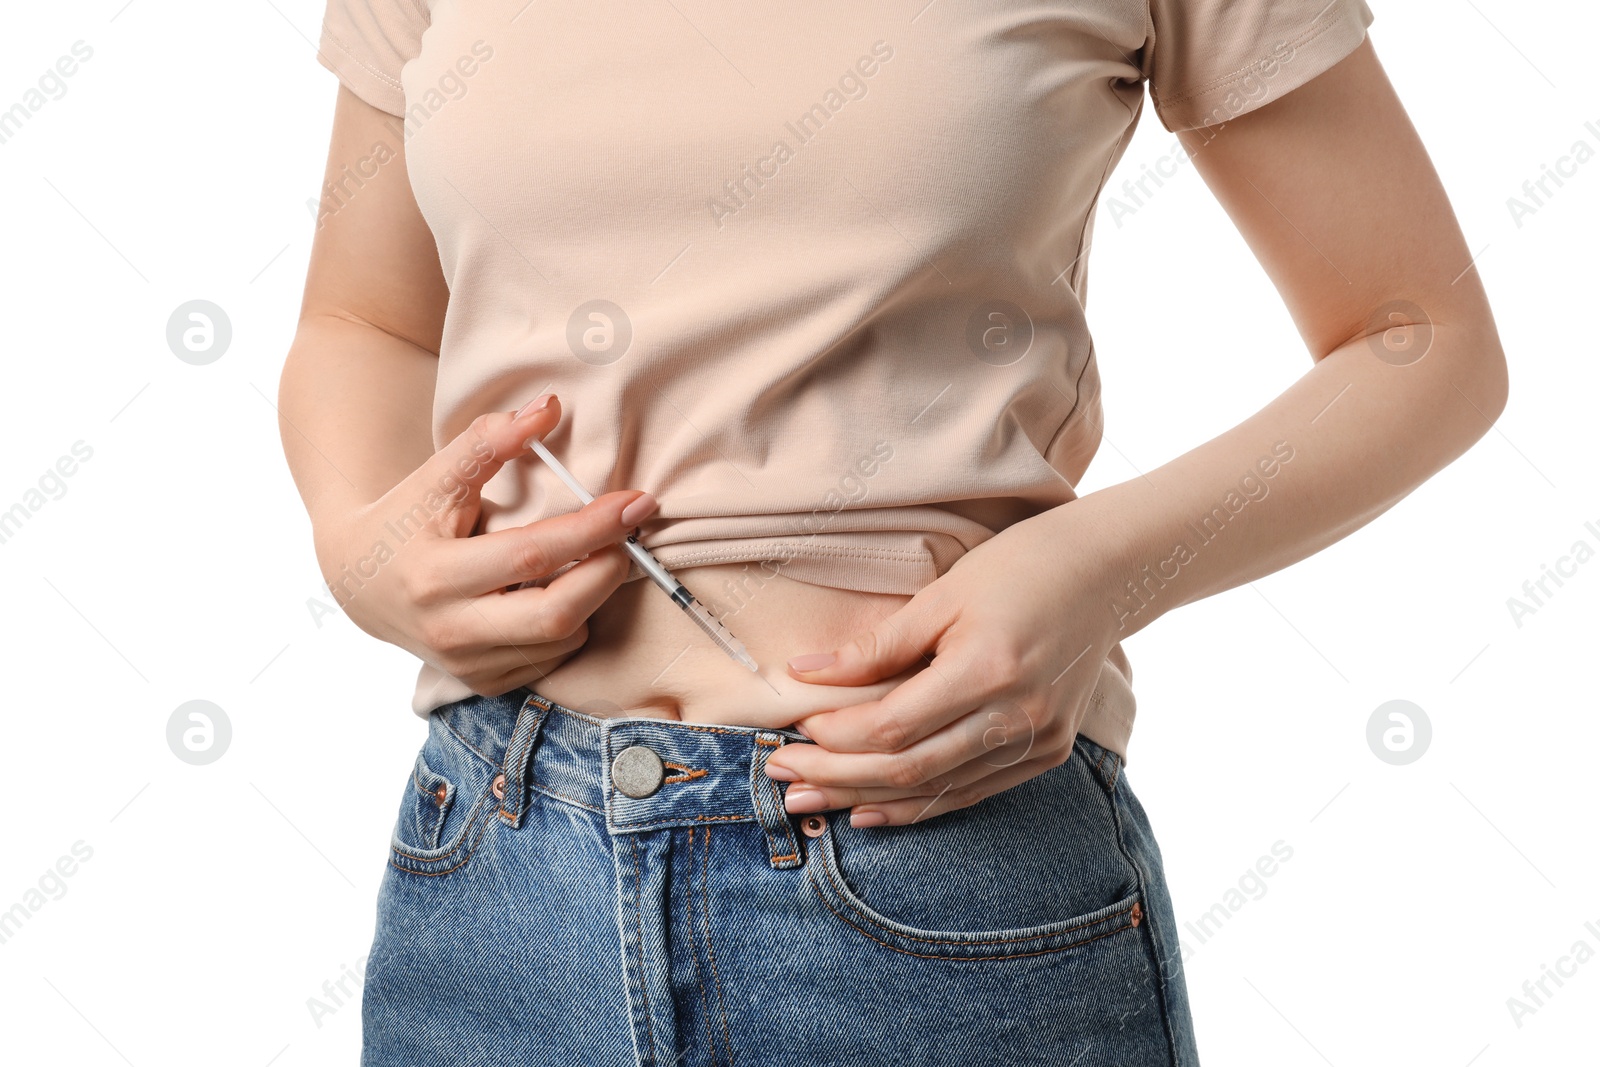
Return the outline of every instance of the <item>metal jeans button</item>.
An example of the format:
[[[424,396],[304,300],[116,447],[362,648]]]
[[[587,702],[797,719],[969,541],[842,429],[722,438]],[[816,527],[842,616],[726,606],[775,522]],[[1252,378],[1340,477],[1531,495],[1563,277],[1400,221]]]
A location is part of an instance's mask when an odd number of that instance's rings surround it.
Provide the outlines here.
[[[664,765],[659,755],[648,747],[641,745],[632,745],[619,752],[612,763],[611,772],[613,784],[622,794],[636,799],[648,797],[660,789],[664,779]]]

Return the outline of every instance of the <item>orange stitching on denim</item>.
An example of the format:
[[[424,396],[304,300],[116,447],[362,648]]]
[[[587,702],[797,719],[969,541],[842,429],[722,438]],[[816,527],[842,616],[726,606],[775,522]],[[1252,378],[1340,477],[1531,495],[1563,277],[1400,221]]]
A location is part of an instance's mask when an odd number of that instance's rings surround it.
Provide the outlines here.
[[[450,873],[469,862],[492,820],[485,818],[479,820],[478,829],[466,854],[458,862],[447,868],[437,871],[416,870],[395,862],[394,855],[390,856],[390,865],[406,873],[426,877],[439,876]],[[435,860],[412,856],[397,849],[391,849],[392,853],[411,859],[415,862],[423,864],[440,862],[465,844],[464,840],[449,852]]]
[[[773,802],[779,812],[783,814],[787,839],[794,851],[786,855],[774,855],[770,858],[772,863],[799,858],[798,845],[794,838],[792,828],[789,824],[783,796],[780,794],[777,780],[763,774],[766,779]],[[769,841],[772,851],[776,852],[776,846],[769,833]]]
[[[409,859],[427,863],[443,861],[460,849],[464,843],[465,835],[470,829],[485,798],[488,794],[481,795],[468,814],[466,826],[463,831],[463,841],[458,843],[447,851],[435,857],[424,857],[394,846],[391,842],[391,850],[396,853]]]
[[[865,920],[895,936],[913,940],[957,946],[1011,943],[1029,941],[1039,941],[1109,921],[1120,915],[1130,913],[1138,904],[1137,900],[1129,907],[1099,918],[1045,933],[1005,938],[986,939],[982,940],[920,937],[897,930],[873,917],[852,901],[841,885],[842,878],[836,877],[832,861],[825,861],[822,865],[831,885],[847,907]]]
[[[642,940],[642,874],[639,866],[637,837],[631,838],[633,859],[636,875],[636,933],[638,937],[637,947],[640,973],[640,984],[644,999],[644,1009],[650,1043],[649,1055],[652,1062],[655,1058],[655,1041],[653,1031],[653,1022],[649,1005],[648,978],[644,963]]]
[[[515,749],[508,748],[504,766],[500,768],[500,774],[503,779],[500,812],[501,817],[510,824],[524,812],[526,794],[533,783],[528,775],[532,768],[532,755],[531,750],[534,739],[533,735],[539,728],[537,723],[524,744]],[[515,798],[516,812],[508,811],[506,805],[513,793],[512,784],[515,784]],[[518,768],[514,774],[509,769],[514,766]],[[512,758],[515,750],[516,758]]]
[[[698,769],[684,774],[670,776],[663,778],[663,784],[683,782],[690,781],[704,776],[709,772],[704,769]]]
[[[413,782],[419,792],[427,796],[436,796],[435,792],[425,787],[417,773],[414,764]],[[429,773],[438,778],[445,784],[453,788],[453,784],[442,775],[432,771],[430,767]]]
[[[707,769],[693,769],[686,766],[669,761],[663,761],[664,766],[672,768],[683,773],[663,778],[663,783],[684,782],[708,775]]]
[[[757,817],[767,838],[771,863],[798,858],[797,846],[792,834],[792,830],[788,830],[788,842],[797,850],[787,855],[777,855],[777,846],[773,832],[768,826],[765,819],[761,818],[759,797],[752,796]],[[779,784],[777,780],[763,773],[766,760],[758,757],[752,772],[756,777],[764,778],[771,797],[771,801],[779,812],[784,814],[787,828],[787,816],[783,798],[779,791]],[[756,742],[766,744],[779,744],[757,737]]]
[[[396,863],[392,855],[390,859],[390,865],[403,872],[423,877],[434,877],[448,874],[461,867],[470,861],[476,850],[476,846],[488,824],[488,820],[485,820],[473,842],[473,848],[457,862],[445,869],[436,871],[418,870]],[[429,861],[418,860],[414,862],[424,863]]]
[[[706,1029],[708,1047],[712,1048],[712,1067],[716,1067],[715,1040],[710,1018],[711,1008],[703,978],[703,971],[699,961],[698,952],[691,947],[691,958],[693,959],[700,991],[703,1017]],[[696,929],[694,920],[692,862],[696,827],[689,827],[689,843],[691,864],[689,868],[688,890],[686,895],[689,930],[692,939]]]
[[[517,818],[517,814],[507,810],[503,802],[499,807],[499,813],[502,818],[509,822]],[[522,794],[526,791],[527,783],[519,783],[518,796],[520,801]],[[505,792],[509,797],[511,790],[506,788]]]
[[[761,744],[775,746],[781,746],[782,742],[779,740],[771,740],[759,737],[758,736],[755,740],[757,744]]]
[[[1093,776],[1103,791],[1109,796],[1114,793],[1117,775],[1120,765],[1120,757],[1114,752],[1080,734],[1073,739],[1074,752],[1083,751],[1085,760],[1095,749],[1101,753],[1092,769]],[[1108,778],[1102,769],[1109,756],[1112,763],[1112,769]]]
[[[534,740],[534,734],[538,732],[541,724],[536,723],[521,744],[508,746],[503,766],[498,769],[506,778],[505,786],[509,787],[514,782],[516,786],[516,803],[520,812],[525,793],[531,783],[526,774],[532,769],[532,756],[531,751]],[[500,813],[506,820],[514,820],[518,814],[507,811],[502,797]],[[513,791],[506,787],[505,793],[508,797]],[[517,769],[513,775],[511,770],[514,765]]]
[[[893,935],[913,940],[947,944],[954,946],[1010,943],[1028,941],[1041,941],[1062,934],[1097,925],[1115,918],[1120,915],[1130,913],[1137,904],[1097,919],[1045,933],[1005,938],[983,939],[962,939],[921,937],[900,931],[878,920],[850,901],[839,887],[839,883],[830,870],[827,875],[846,906],[865,920]]]
[[[705,841],[704,862],[702,870],[702,900],[704,905],[703,916],[706,945],[716,988],[727,1054],[730,1064],[734,1062],[725,1004],[720,984],[720,978],[716,963],[710,935],[710,915],[709,898],[706,889],[706,879],[709,866],[710,830],[708,825]]]
[[[872,940],[898,952],[921,958],[942,959],[954,962],[972,962],[1018,958],[1059,952],[1078,947],[1133,928],[1132,924],[1119,927],[1101,934],[1062,946],[1031,952],[997,955],[959,956],[913,952],[885,941],[862,929],[836,910],[823,893],[820,887],[813,881],[813,887],[830,911],[847,924]]]

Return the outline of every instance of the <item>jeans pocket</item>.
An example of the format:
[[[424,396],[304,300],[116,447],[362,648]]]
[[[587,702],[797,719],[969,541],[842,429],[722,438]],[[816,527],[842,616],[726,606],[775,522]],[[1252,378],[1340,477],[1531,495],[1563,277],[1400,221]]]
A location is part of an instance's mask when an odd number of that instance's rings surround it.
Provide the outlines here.
[[[455,735],[442,715],[430,715],[428,737],[417,755],[400,806],[391,841],[391,865],[411,873],[429,875],[449,873],[465,864],[471,857],[499,806],[493,791],[495,767]]]
[[[940,959],[1005,959],[1069,950],[1138,926],[1145,912],[1138,872],[1122,849],[1111,778],[1103,774],[1103,749],[1080,743],[1066,762],[1034,778],[967,807],[902,826],[851,828],[843,811],[829,813],[827,829],[809,842],[808,871],[812,887],[838,922],[895,951]]]
[[[440,835],[458,792],[457,786],[444,776],[435,772],[428,766],[425,753],[419,752],[414,765],[412,777],[413,790],[402,807],[395,831],[395,839],[410,848],[429,849],[437,847]]]

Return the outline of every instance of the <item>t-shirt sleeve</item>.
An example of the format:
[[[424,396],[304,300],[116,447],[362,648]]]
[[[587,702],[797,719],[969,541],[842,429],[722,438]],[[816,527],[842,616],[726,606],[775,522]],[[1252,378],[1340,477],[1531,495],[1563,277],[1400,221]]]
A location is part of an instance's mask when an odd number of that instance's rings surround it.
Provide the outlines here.
[[[390,114],[402,116],[405,105],[401,79],[401,67],[419,53],[423,34],[430,22],[423,0],[328,0],[318,50],[319,62],[334,73],[342,83],[364,101]]]
[[[1174,132],[1225,122],[1289,93],[1347,56],[1361,43],[1374,16],[1364,0],[1148,0],[1149,23],[1143,65],[1152,101],[1164,128]]]

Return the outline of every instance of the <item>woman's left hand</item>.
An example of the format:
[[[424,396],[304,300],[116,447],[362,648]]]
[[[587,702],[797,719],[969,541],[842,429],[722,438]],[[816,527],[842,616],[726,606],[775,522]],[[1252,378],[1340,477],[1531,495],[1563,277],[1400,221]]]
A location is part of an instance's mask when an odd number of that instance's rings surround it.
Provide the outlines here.
[[[834,650],[832,662],[812,670],[795,669],[826,660],[828,652],[791,659],[791,676],[811,684],[867,685],[922,664],[921,668],[880,700],[808,715],[798,725],[817,745],[784,745],[765,764],[769,775],[791,783],[786,791],[790,813],[852,808],[852,826],[902,825],[968,805],[1036,776],[1068,760],[1099,678],[1104,659],[1119,637],[1109,561],[1095,546],[1107,543],[1102,532],[1070,519],[1071,503],[1014,524],[976,547],[882,622]]]

